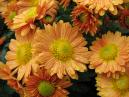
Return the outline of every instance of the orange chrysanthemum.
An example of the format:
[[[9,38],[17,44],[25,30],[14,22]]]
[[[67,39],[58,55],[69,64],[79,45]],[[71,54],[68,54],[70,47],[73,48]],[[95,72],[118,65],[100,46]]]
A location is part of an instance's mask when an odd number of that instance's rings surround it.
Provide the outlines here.
[[[18,10],[19,10],[17,5],[15,1],[14,2],[10,2],[7,6],[5,11],[2,12],[2,16],[5,18],[5,22],[10,29],[13,24],[13,21],[14,17],[18,14]]]
[[[92,11],[90,10],[86,7],[82,5],[78,5],[80,6],[75,7],[73,11],[72,12],[72,16],[74,25],[79,27],[80,31],[88,33],[86,32],[88,32],[92,35],[94,35],[95,34],[97,30],[97,26],[99,22],[98,23],[97,17],[94,16]]]
[[[71,0],[58,0],[60,3],[61,6],[62,4],[65,9],[68,5],[69,7],[69,4]]]
[[[33,6],[33,7],[37,7],[37,11],[38,15],[36,18],[37,19],[43,21],[43,23],[49,23],[50,21],[50,23],[54,21],[52,20],[54,20],[57,13],[58,6],[58,2],[55,0],[35,0],[37,1],[33,0],[22,0],[18,2],[18,5],[22,8],[29,8]]]
[[[96,72],[100,74],[102,73],[106,73],[107,75],[108,76],[113,75],[115,78],[115,74],[118,73],[125,72],[125,68],[127,67],[127,63],[129,62],[129,43],[127,37],[121,36],[121,33],[120,32],[116,32],[114,35],[112,32],[107,32],[107,34],[103,35],[101,39],[98,39],[94,42],[93,43],[90,49],[91,49],[90,66],[91,69],[95,69]]]
[[[32,33],[34,29],[35,31],[35,27],[34,23],[35,19],[37,16],[37,11],[36,7],[31,7],[33,8],[30,8],[22,13],[14,17],[16,18],[12,19],[15,21],[13,21],[13,25],[12,29],[13,29],[17,32],[15,33],[19,33],[22,35],[20,36],[24,36],[30,34],[31,34],[31,31]]]
[[[97,89],[99,91],[98,94],[99,96],[104,97],[129,97],[129,75],[128,74],[124,74],[122,75],[117,79],[109,78],[105,77],[107,76],[102,75],[98,75],[96,79],[97,85],[96,83]]]
[[[32,31],[35,30],[35,26],[34,24],[35,20],[40,20],[44,22],[42,23],[49,23],[53,22],[53,21],[55,18],[55,16],[57,12],[58,6],[58,2],[54,0],[39,0],[35,1],[33,0],[29,0],[24,2],[24,0],[22,1],[20,1],[17,3],[19,7],[23,10],[24,10],[21,14],[17,15],[14,19],[13,26],[12,28],[14,29],[16,33],[21,33],[21,36],[25,36],[29,34],[31,34]]]
[[[58,3],[56,0],[46,0],[44,5],[46,5],[46,12],[44,16],[43,15],[41,19],[40,19],[44,24],[48,24],[51,23],[55,20],[58,8],[59,8]],[[40,13],[40,8],[38,9],[39,11]],[[43,1],[43,3],[44,3],[44,2]],[[42,14],[41,13],[41,15],[42,15]]]
[[[26,87],[27,91],[31,96],[32,97],[67,97],[68,93],[69,94],[64,88],[68,88],[70,85],[71,87],[71,85],[70,81],[66,81],[61,79],[58,79],[58,77],[54,75],[55,76],[50,76],[47,72],[46,70],[42,69],[38,72],[38,73],[32,76],[30,76],[26,84],[27,84]]]
[[[112,14],[116,15],[117,13],[117,6],[123,3],[123,0],[74,0],[76,3],[84,5],[89,6],[89,8],[94,10],[95,13],[99,13],[101,16],[105,14],[105,11],[109,10]]]
[[[9,45],[10,52],[9,50],[6,55],[7,62],[6,64],[8,65],[12,72],[10,73],[14,74],[12,75],[17,74],[17,80],[19,81],[23,79],[24,82],[28,76],[32,73],[36,72],[38,70],[39,66],[35,61],[36,59],[37,58],[33,56],[32,51],[32,45],[33,41],[25,38],[21,38],[19,39],[15,39],[17,40],[12,39]]]
[[[81,34],[82,33],[79,33],[77,28],[76,27],[72,27],[69,23],[65,23],[62,21],[58,22],[60,23],[54,24],[52,25],[54,26],[49,25],[45,26],[45,30],[38,31],[36,36],[35,37],[35,41],[34,50],[33,50],[35,54],[39,54],[39,60],[38,60],[45,68],[49,70],[51,75],[57,74],[59,78],[63,78],[64,75],[68,75],[73,78],[77,78],[77,74],[76,74],[75,70],[82,72],[83,72],[86,70],[86,66],[84,64],[88,63],[89,54],[88,49],[89,48],[84,47],[87,43]]]

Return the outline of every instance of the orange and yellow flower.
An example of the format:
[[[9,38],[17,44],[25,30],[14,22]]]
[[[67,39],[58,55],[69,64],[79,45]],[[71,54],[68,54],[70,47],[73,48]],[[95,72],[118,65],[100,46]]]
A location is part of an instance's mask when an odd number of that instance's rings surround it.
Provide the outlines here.
[[[125,68],[129,65],[126,64],[129,62],[129,45],[128,38],[124,36],[123,35],[122,37],[120,32],[116,32],[114,35],[111,31],[107,32],[107,34],[103,35],[101,39],[97,39],[97,40],[93,42],[92,46],[90,47],[91,51],[90,63],[90,67],[91,69],[95,69],[96,73],[102,74],[103,73],[107,74],[107,76],[109,76],[113,75],[114,78],[117,73],[117,75],[122,72],[125,72]]]
[[[71,85],[70,81],[66,81],[62,79],[60,79],[56,76],[55,75],[51,76],[48,73],[45,69],[41,69],[41,70],[34,75],[33,75],[29,77],[27,82],[26,89],[29,95],[30,93],[31,97],[69,97],[66,95],[70,94],[64,89],[67,88],[70,86],[71,86]]]
[[[127,74],[122,74],[124,75],[120,75],[120,77],[118,79],[108,78],[106,76],[102,75],[98,75],[96,79],[97,84],[96,84],[98,92],[98,95],[102,97],[129,97],[129,75]]]
[[[48,70],[49,70],[51,75],[57,74],[59,78],[63,78],[64,75],[68,75],[72,78],[77,78],[76,70],[82,72],[83,72],[87,69],[86,68],[85,64],[89,62],[88,60],[89,56],[88,48],[84,47],[87,43],[81,34],[81,33],[78,32],[78,28],[74,27],[72,27],[69,23],[65,23],[62,21],[61,21],[56,24],[53,24],[53,26],[49,25],[47,25],[45,26],[45,30],[39,30],[35,36],[34,48],[33,52],[36,54],[39,54],[38,62]]]
[[[59,8],[58,3],[58,1],[54,0],[46,0],[45,3],[43,2],[45,6],[46,4],[46,12],[44,16],[42,16],[42,18],[39,19],[43,22],[41,23],[48,24],[53,23],[54,19],[55,20],[58,8]],[[40,8],[38,9],[39,11],[40,13]],[[41,15],[42,15],[42,14],[41,13]]]
[[[77,4],[81,4],[84,5],[89,6],[89,9],[93,9],[96,14],[100,13],[98,14],[101,15],[101,16],[105,14],[106,11],[110,11],[112,14],[116,15],[118,13],[117,8],[117,6],[123,3],[123,0],[74,0]]]
[[[99,22],[96,16],[94,16],[93,12],[83,5],[78,5],[80,6],[76,6],[72,12],[72,15],[74,26],[77,26],[78,27],[80,31],[88,33],[88,32],[92,35],[94,35],[97,31],[97,27],[99,23]]]
[[[32,33],[30,32],[34,32],[32,31],[35,30],[36,27],[35,27],[34,23],[35,19],[37,16],[37,11],[36,7],[33,7],[31,8],[16,16],[15,17],[13,20],[14,20],[13,23],[12,29],[14,29],[16,33],[20,33],[21,36],[25,36]]]
[[[44,23],[50,23],[54,21],[56,13],[57,13],[58,6],[58,2],[55,0],[36,0],[38,1],[33,0],[23,1],[25,0],[21,1],[20,1],[17,3],[20,8],[20,12],[22,13],[14,17],[16,18],[12,19],[15,21],[13,21],[13,25],[12,29],[17,33],[19,33],[22,35],[20,36],[25,36],[29,34],[31,34],[31,31],[32,33],[34,29],[35,31],[36,25],[34,24],[35,20],[39,20],[43,22]]]
[[[16,1],[12,1],[14,2],[11,2],[7,5],[6,10],[5,9],[2,13],[2,15],[5,19],[5,22],[10,29],[13,24],[13,20],[14,18],[18,13],[19,8],[18,7],[16,3]]]
[[[49,22],[48,20],[49,23],[50,19],[52,23],[53,21],[52,20],[54,20],[57,13],[58,5],[58,1],[54,0],[35,0],[37,1],[33,0],[22,0],[18,2],[18,5],[22,8],[27,8],[25,9],[32,7],[37,7],[37,10],[38,16],[35,18],[42,21],[43,18],[43,23],[46,23],[49,18]]]
[[[16,76],[18,81],[22,80],[25,81],[28,76],[32,73],[37,72],[38,68],[39,70],[39,65],[35,62],[36,58],[36,57],[33,56],[32,51],[32,45],[33,41],[28,38],[29,39],[25,38],[17,38],[19,39],[14,40],[16,39],[12,39],[9,45],[9,47],[10,51],[7,52],[6,57],[7,61],[6,63],[9,67],[11,69],[11,73],[14,75],[17,74],[17,76]]]

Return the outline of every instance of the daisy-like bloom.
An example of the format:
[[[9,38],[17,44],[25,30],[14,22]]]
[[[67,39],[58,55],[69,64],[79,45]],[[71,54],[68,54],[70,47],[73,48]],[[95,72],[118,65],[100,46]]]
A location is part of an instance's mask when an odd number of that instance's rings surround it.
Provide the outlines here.
[[[61,6],[62,4],[65,9],[68,5],[69,7],[69,4],[71,0],[58,0]]]
[[[29,36],[27,40],[27,38],[19,38],[15,40],[16,39],[12,39],[9,45],[9,47],[10,51],[7,52],[6,57],[7,61],[6,63],[9,67],[11,70],[12,75],[18,75],[16,76],[18,81],[22,80],[23,82],[27,80],[25,79],[32,73],[37,72],[37,71],[39,67],[39,65],[35,62],[36,58],[36,57],[33,56],[32,51],[32,45],[33,41],[32,40],[34,39],[29,39]],[[17,37],[19,37],[18,35]]]
[[[70,94],[64,89],[67,88],[70,86],[71,86],[71,85],[70,81],[66,81],[62,79],[60,79],[56,76],[54,75],[52,76],[51,77],[45,69],[42,69],[38,72],[36,72],[38,73],[29,77],[27,82],[26,84],[26,88],[27,92],[32,96],[30,97],[69,97],[66,95]]]
[[[41,20],[44,24],[48,24],[53,23],[54,19],[55,20],[58,8],[59,8],[58,3],[58,1],[56,0],[44,0],[46,1],[42,2],[44,4],[41,4],[45,6],[42,6],[46,8],[46,12],[44,16],[41,14],[41,18],[38,20]],[[42,8],[37,9],[39,10],[40,13],[40,9]]]
[[[13,20],[16,15],[17,15],[18,11],[18,7],[15,1],[14,2],[10,2],[7,6],[5,11],[2,12],[2,16],[5,18],[5,22],[10,29],[13,24]]]
[[[127,74],[122,74],[124,75],[120,75],[120,77],[118,79],[108,78],[106,76],[102,75],[98,75],[96,79],[97,84],[96,84],[98,92],[99,90],[98,94],[99,96],[104,97],[129,97],[129,75]]]
[[[89,8],[94,10],[94,12],[98,14],[99,12],[99,15],[103,16],[105,13],[105,11],[109,11],[113,14],[116,15],[118,13],[117,10],[117,6],[123,3],[123,0],[74,0],[76,3],[88,6]]]
[[[35,27],[34,23],[35,19],[37,16],[37,11],[36,7],[32,7],[22,13],[16,16],[15,17],[13,20],[13,24],[12,29],[14,29],[16,33],[20,33],[21,36],[24,36],[32,33],[30,32],[34,32],[32,31],[35,30],[36,27]]]
[[[55,0],[45,0],[45,2],[42,1],[41,4],[46,6],[46,15],[49,15],[53,17],[54,14],[54,17],[57,13],[58,7],[58,2]]]
[[[72,12],[72,16],[74,25],[79,27],[79,30],[83,32],[87,32],[85,33],[89,32],[92,36],[93,35],[96,33],[98,24],[99,23],[96,16],[93,15],[93,12],[83,5],[78,5],[80,6],[76,6]]]
[[[57,12],[58,6],[58,2],[54,0],[31,0],[24,2],[24,0],[22,2],[18,2],[19,7],[20,6],[24,8],[21,8],[23,12],[15,17],[13,20],[14,20],[13,25],[13,27],[12,28],[16,31],[14,32],[19,33],[22,35],[20,36],[25,36],[29,34],[31,34],[31,31],[32,33],[34,29],[35,31],[36,26],[35,28],[34,21],[36,20],[40,20],[44,22],[45,20],[45,24],[47,21],[47,23],[49,22],[53,22],[53,21],[55,18],[55,16]],[[48,15],[50,19],[49,20],[45,18],[49,18],[47,17]],[[24,10],[26,11],[23,11]]]
[[[122,37],[120,32],[116,32],[114,35],[111,31],[107,32],[107,34],[103,35],[101,39],[97,39],[97,40],[93,42],[92,46],[90,47],[91,51],[90,64],[89,68],[90,67],[91,69],[95,69],[96,73],[102,74],[103,73],[107,74],[107,76],[111,76],[112,75],[114,77],[120,73],[123,72],[125,72],[125,67],[126,69],[127,64],[129,61],[129,45],[128,38],[124,36],[123,35]]]
[[[119,21],[121,25],[122,26],[129,29],[129,10],[128,9],[124,9],[123,11],[122,9],[119,19]]]
[[[58,1],[56,0],[22,0],[17,3],[21,8],[38,7],[37,8],[38,17],[36,19],[40,20],[41,18],[41,22],[43,18],[43,23],[46,23],[48,20],[48,23],[53,21],[55,18],[56,13],[57,15],[58,5]]]
[[[86,70],[86,66],[84,64],[88,63],[89,54],[88,49],[89,48],[84,47],[87,43],[83,37],[81,33],[78,32],[78,28],[74,27],[72,27],[69,23],[65,23],[62,21],[61,21],[56,24],[53,24],[53,26],[49,25],[47,25],[45,26],[45,30],[41,30],[37,32],[37,35],[35,35],[35,39],[33,52],[36,54],[39,54],[38,62],[48,70],[49,70],[51,75],[57,74],[59,78],[63,78],[64,75],[68,75],[72,78],[77,78],[77,74],[76,74],[75,70],[82,72],[83,72]]]

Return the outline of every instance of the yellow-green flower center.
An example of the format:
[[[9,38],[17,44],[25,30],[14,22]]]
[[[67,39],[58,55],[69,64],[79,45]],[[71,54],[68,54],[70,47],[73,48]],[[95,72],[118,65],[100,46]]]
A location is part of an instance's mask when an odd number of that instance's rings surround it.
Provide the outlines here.
[[[19,64],[23,65],[24,64],[28,63],[32,57],[32,53],[31,48],[32,50],[31,43],[22,43],[24,44],[19,45],[16,52],[16,58]]]
[[[50,48],[50,49],[52,52],[52,53],[56,59],[63,61],[66,61],[70,59],[71,58],[72,58],[73,53],[73,49],[70,43],[71,42],[66,41],[68,40],[58,39],[60,40],[55,40],[52,44]]]
[[[123,90],[129,89],[129,77],[127,75],[124,75],[120,76],[120,78],[115,80],[115,84],[118,89]]]
[[[87,14],[81,13],[78,17],[81,22],[83,23],[88,21],[87,15],[89,14]]]
[[[49,82],[43,81],[38,85],[38,91],[41,96],[46,97],[53,96],[51,95],[55,92],[55,88],[54,85],[50,84]]]
[[[16,12],[14,11],[10,13],[9,18],[10,20],[14,20],[12,19],[16,16]]]
[[[30,8],[25,12],[27,13],[24,19],[25,22],[27,22],[32,19],[36,19],[35,18],[37,15],[37,8],[36,7],[32,7]]]
[[[117,57],[118,51],[118,49],[116,45],[114,44],[109,44],[105,46],[100,50],[100,57],[105,60],[110,61],[108,60],[113,60]]]
[[[51,23],[53,20],[53,18],[51,16],[47,15],[44,17],[44,19],[47,23]]]

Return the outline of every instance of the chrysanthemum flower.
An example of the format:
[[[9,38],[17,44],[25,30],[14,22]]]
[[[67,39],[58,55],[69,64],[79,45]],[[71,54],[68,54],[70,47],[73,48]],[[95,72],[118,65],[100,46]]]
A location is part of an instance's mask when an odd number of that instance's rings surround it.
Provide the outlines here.
[[[53,17],[54,14],[54,17],[57,13],[58,7],[58,2],[55,0],[46,0],[43,2],[42,0],[41,4],[42,6],[45,5],[46,7],[46,15],[49,15]]]
[[[98,39],[94,42],[93,43],[90,49],[91,49],[90,66],[91,69],[95,69],[96,72],[100,74],[102,73],[106,73],[108,77],[109,76],[113,74],[114,78],[115,77],[115,73],[119,73],[118,74],[122,72],[125,72],[125,67],[126,69],[127,64],[129,61],[129,43],[127,37],[121,36],[121,33],[120,32],[116,32],[114,35],[112,32],[107,32],[107,34],[103,35],[101,39]]]
[[[54,18],[55,20],[55,16],[57,13],[58,5],[58,1],[54,0],[22,0],[18,2],[18,5],[22,8],[37,7],[37,10],[38,16],[35,18],[42,21],[43,18],[43,23],[48,23],[46,22],[50,23],[48,22],[53,22]]]
[[[5,9],[2,13],[2,15],[5,19],[5,22],[10,29],[13,24],[13,20],[16,15],[17,15],[18,11],[19,10],[17,5],[15,1],[13,2],[11,2],[7,5],[6,10]]]
[[[13,21],[13,25],[12,29],[13,29],[17,32],[15,33],[20,33],[22,37],[23,36],[24,36],[32,33],[29,32],[33,32],[33,31],[35,28],[34,22],[36,17],[37,17],[37,11],[36,7],[31,7],[33,8],[30,8],[22,13],[14,17],[16,18],[12,19],[15,21]]]
[[[6,57],[7,61],[6,64],[8,65],[12,72],[10,72],[14,75],[17,74],[17,80],[19,80],[19,81],[23,79],[24,82],[28,76],[32,73],[37,72],[37,71],[39,67],[38,63],[37,65],[35,61],[36,59],[37,58],[33,56],[32,51],[32,45],[33,41],[28,39],[22,38],[24,39],[20,38],[22,39],[15,39],[17,40],[12,39],[9,45],[9,47],[10,51],[7,52]]]
[[[74,0],[75,2],[83,5],[89,6],[89,8],[94,10],[96,12],[94,13],[99,13],[100,16],[101,14],[101,16],[105,14],[105,11],[109,10],[112,14],[116,15],[117,13],[117,6],[123,3],[123,0]]]
[[[122,10],[120,14],[119,21],[121,25],[122,26],[129,29],[129,10],[127,9],[123,9],[125,10]]]
[[[129,75],[127,74],[123,74],[125,75],[121,75],[118,79],[108,78],[103,75],[98,75],[96,79],[97,83],[96,85],[97,87],[98,92],[99,90],[98,94],[99,96],[104,97],[129,97]]]
[[[42,64],[48,70],[49,70],[51,75],[57,74],[59,78],[63,78],[64,75],[68,75],[73,78],[77,78],[77,74],[76,74],[75,70],[82,72],[83,72],[86,70],[86,66],[84,64],[88,63],[89,53],[87,48],[85,47],[84,47],[87,43],[81,34],[82,33],[79,33],[77,28],[76,27],[72,27],[69,23],[65,23],[62,21],[58,22],[60,23],[54,24],[52,25],[54,26],[49,25],[45,26],[45,30],[38,31],[36,36],[35,37],[34,50],[33,50],[35,54],[39,54],[39,64]]]
[[[55,19],[57,12],[58,8],[60,7],[58,6],[58,1],[57,0],[46,0],[44,2],[42,2],[42,5],[44,5],[43,7],[45,7],[46,8],[46,12],[44,16],[41,14],[41,18],[39,20],[41,20],[44,24],[49,24],[52,23]],[[41,8],[38,9],[39,11],[39,13]],[[45,6],[46,6],[46,7]]]
[[[62,4],[65,9],[69,4],[71,0],[58,0],[61,6]]]
[[[27,84],[26,87],[26,88],[28,92],[31,96],[32,97],[67,97],[68,93],[69,94],[64,88],[69,88],[67,87],[71,86],[71,83],[68,81],[63,80],[58,78],[58,77],[54,75],[55,76],[50,76],[47,72],[46,70],[42,69],[38,72],[38,73],[32,76],[30,76],[26,84]]]
[[[85,33],[89,32],[92,36],[93,35],[96,33],[98,24],[100,22],[96,19],[98,18],[92,14],[94,13],[86,7],[82,5],[78,5],[80,6],[75,7],[73,11],[72,12],[72,16],[74,25],[79,27],[79,30],[83,32],[87,32]]]
[[[55,18],[55,16],[57,12],[58,6],[58,2],[54,0],[39,0],[35,2],[34,1],[34,0],[25,1],[25,3],[24,0],[22,1],[20,3],[20,1],[17,3],[20,8],[24,10],[25,9],[27,9],[20,14],[16,16],[13,20],[14,20],[13,25],[13,27],[12,27],[15,31],[17,33],[21,33],[21,36],[25,36],[29,34],[31,34],[32,31],[35,30],[36,26],[35,28],[34,21],[36,20],[40,20],[44,22],[42,23],[49,23],[53,22],[53,21]],[[49,20],[48,18],[49,15]]]

